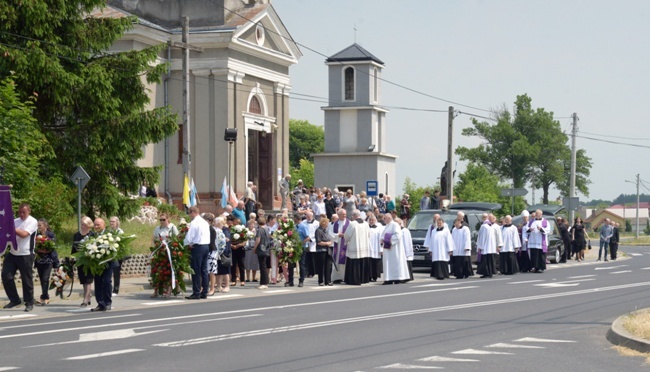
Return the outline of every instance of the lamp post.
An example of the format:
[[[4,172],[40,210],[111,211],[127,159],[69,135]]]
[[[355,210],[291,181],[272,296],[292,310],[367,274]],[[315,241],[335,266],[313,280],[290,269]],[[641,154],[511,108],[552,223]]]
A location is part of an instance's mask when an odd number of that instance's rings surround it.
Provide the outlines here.
[[[237,128],[225,128],[224,139],[229,144],[228,149],[228,153],[227,160],[228,164],[227,168],[228,178],[229,187],[232,188],[231,173],[230,167],[231,163],[231,157],[232,145],[236,142],[237,136]]]

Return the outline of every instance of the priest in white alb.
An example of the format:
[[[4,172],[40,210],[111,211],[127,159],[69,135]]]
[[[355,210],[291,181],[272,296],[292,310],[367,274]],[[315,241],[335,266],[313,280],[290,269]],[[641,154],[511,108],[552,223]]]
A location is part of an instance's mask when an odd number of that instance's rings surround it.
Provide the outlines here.
[[[383,272],[382,256],[383,250],[381,244],[382,234],[384,230],[384,226],[377,222],[377,218],[374,214],[370,214],[368,221],[370,232],[369,244],[370,256],[370,282],[376,282]]]
[[[450,257],[453,253],[454,247],[454,243],[449,229],[445,227],[444,221],[440,218],[436,220],[436,227],[431,226],[428,231],[424,241],[423,246],[427,247],[432,256],[431,276],[439,280],[442,280],[449,277],[449,265]]]
[[[548,236],[551,231],[550,223],[544,218],[541,210],[537,210],[533,219],[527,224],[528,242],[528,248],[530,252],[531,268],[534,273],[543,273],[546,268],[546,255],[548,247]]]
[[[497,252],[497,232],[492,226],[487,213],[483,213],[482,218],[483,222],[479,230],[477,241],[478,263],[477,273],[481,274],[481,278],[491,278],[496,272],[495,264]]]
[[[405,252],[402,242],[402,237],[401,228],[393,219],[390,213],[386,213],[383,217],[385,227],[382,235],[383,259],[383,265],[384,285],[389,284],[398,284],[409,279],[409,275],[408,270]]]
[[[522,246],[517,227],[512,225],[512,217],[508,215],[504,219],[504,224],[501,228],[501,234],[503,241],[503,245],[500,251],[500,266],[499,271],[505,275],[511,275],[515,274],[519,271],[516,254]]]
[[[452,230],[452,238],[454,242],[454,251],[451,260],[452,274],[458,279],[463,279],[474,275],[471,259],[471,233],[469,227],[463,224],[463,219],[458,219],[454,221],[454,227]]]
[[[344,282],[349,285],[359,285],[369,283],[370,279],[370,252],[369,248],[370,230],[367,223],[361,218],[361,214],[359,210],[352,211],[352,220],[347,230],[343,233],[343,237],[347,243],[346,258],[346,262],[344,274]]]

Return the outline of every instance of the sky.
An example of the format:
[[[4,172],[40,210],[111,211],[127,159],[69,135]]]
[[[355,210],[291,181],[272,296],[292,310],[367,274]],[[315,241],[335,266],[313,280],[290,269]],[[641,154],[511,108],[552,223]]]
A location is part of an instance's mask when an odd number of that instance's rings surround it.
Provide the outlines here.
[[[407,176],[419,186],[432,185],[437,182],[447,156],[447,113],[402,110],[395,107],[446,111],[450,105],[465,113],[489,117],[491,110],[507,107],[511,111],[517,95],[528,94],[533,106],[553,113],[566,133],[571,133],[571,114],[578,113],[577,148],[585,150],[592,162],[588,197],[578,193],[581,201],[596,199],[612,200],[622,193],[636,194],[635,175],[648,181],[640,187],[641,193],[650,193],[650,174],[646,160],[650,154],[650,137],[647,111],[650,105],[650,52],[648,36],[650,32],[650,1],[642,0],[526,0],[272,0],[272,5],[303,53],[299,63],[290,68],[291,86],[290,117],[323,125],[323,103],[299,100],[307,95],[328,98],[328,72],[325,59],[356,42],[385,63],[381,92],[380,105],[392,107],[387,115],[387,152],[398,156],[396,165],[398,192]],[[474,147],[481,143],[479,138],[462,136],[461,129],[471,126],[470,115],[458,115],[454,121],[454,146]],[[466,163],[454,155],[457,171],[463,173]],[[548,199],[557,199],[559,192],[552,189]],[[541,199],[542,190],[535,190],[535,200]],[[528,202],[532,202],[532,191],[529,184]]]

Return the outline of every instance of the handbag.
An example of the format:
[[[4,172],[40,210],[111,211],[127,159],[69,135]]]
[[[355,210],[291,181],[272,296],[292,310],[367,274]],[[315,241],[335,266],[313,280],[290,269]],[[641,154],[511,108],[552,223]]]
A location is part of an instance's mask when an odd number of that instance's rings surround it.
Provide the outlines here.
[[[232,266],[232,257],[223,253],[219,256],[219,261],[220,261],[222,266],[224,266],[228,267]]]
[[[591,250],[592,248],[590,241],[588,243],[588,249]]]

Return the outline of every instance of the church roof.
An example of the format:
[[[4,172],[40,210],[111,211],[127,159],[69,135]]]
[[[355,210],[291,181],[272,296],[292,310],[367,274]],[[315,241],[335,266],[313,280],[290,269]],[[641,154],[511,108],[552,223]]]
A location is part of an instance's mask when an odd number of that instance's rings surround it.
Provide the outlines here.
[[[357,61],[373,61],[383,65],[385,63],[359,45],[355,43],[350,46],[331,56],[325,62],[334,62]]]

